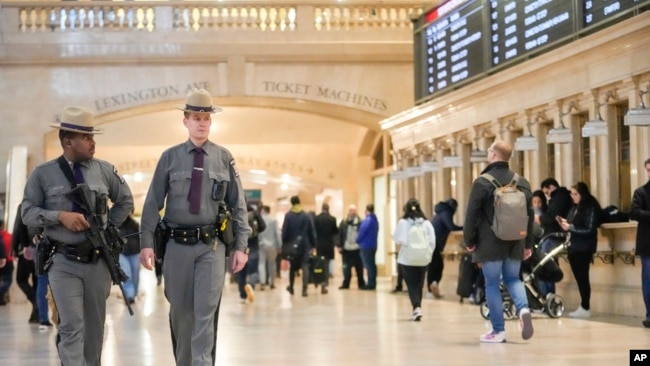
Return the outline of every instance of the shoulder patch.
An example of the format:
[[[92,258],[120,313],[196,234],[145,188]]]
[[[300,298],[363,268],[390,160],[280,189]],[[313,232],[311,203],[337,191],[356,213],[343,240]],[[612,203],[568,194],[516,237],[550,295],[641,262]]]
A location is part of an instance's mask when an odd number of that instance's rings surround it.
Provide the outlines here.
[[[229,163],[231,167],[234,172],[236,178],[237,177],[238,179],[239,175],[239,174],[235,166],[235,162],[234,159],[231,159]]]
[[[125,179],[120,175],[114,165],[113,167],[113,172],[117,177],[120,183],[123,184],[125,183]]]

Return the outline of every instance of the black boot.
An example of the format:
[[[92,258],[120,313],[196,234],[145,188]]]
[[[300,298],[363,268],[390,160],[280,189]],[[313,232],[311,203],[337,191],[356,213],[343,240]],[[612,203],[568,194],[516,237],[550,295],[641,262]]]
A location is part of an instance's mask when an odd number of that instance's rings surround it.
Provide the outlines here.
[[[37,307],[33,307],[33,308],[32,312],[28,321],[30,323],[39,323],[39,318],[38,311]]]

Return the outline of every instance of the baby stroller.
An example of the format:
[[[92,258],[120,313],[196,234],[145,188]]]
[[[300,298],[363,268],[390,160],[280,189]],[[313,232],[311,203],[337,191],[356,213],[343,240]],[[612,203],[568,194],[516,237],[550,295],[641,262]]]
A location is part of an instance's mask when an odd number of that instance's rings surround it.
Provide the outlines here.
[[[539,286],[539,281],[558,282],[563,278],[563,273],[554,259],[558,254],[566,249],[570,244],[570,233],[552,233],[543,237],[533,251],[533,255],[528,259],[522,263],[522,273],[523,281],[530,309],[533,311],[544,311],[552,318],[556,318],[561,317],[564,311],[564,301],[562,297],[554,293],[550,293],[544,296],[540,293]],[[515,304],[504,283],[500,282],[500,289],[503,300],[503,310],[505,319],[513,319],[517,317]],[[555,241],[562,241],[553,249],[545,255],[540,250],[542,243],[548,240]],[[489,309],[486,301],[482,301],[480,308],[481,315],[486,319],[489,319]]]

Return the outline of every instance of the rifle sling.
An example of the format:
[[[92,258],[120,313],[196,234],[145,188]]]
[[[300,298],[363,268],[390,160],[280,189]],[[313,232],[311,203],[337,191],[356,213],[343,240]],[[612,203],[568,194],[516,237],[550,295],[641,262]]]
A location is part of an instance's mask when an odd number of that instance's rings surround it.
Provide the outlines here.
[[[77,185],[77,183],[75,182],[73,173],[68,162],[62,154],[57,160],[58,163],[65,176],[71,184],[72,188],[74,189]]]

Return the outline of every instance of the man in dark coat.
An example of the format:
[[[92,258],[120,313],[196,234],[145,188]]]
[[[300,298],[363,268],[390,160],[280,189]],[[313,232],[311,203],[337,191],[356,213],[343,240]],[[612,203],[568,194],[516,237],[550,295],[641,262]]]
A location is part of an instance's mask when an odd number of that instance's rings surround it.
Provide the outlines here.
[[[321,293],[325,294],[329,293],[327,289],[329,282],[329,264],[334,258],[334,253],[335,241],[338,236],[338,229],[336,220],[329,212],[329,205],[325,202],[322,206],[322,212],[314,218],[314,223],[316,234],[317,245],[316,247],[318,256],[325,257],[327,263],[324,269],[324,281],[321,285]]]
[[[555,178],[546,178],[541,184],[541,188],[548,199],[548,207],[546,211],[540,215],[540,221],[545,235],[556,232],[562,232],[562,230],[558,223],[556,217],[566,218],[573,204],[569,191],[566,187],[561,187]]]
[[[290,210],[286,215],[283,224],[281,237],[283,243],[298,241],[301,253],[299,257],[290,262],[290,284],[286,290],[292,295],[294,294],[294,283],[296,272],[301,269],[303,274],[302,281],[302,297],[308,297],[307,289],[309,282],[309,256],[316,253],[316,234],[312,219],[308,214],[304,212],[300,204],[300,200],[298,196],[291,196],[290,201],[292,206]]]
[[[646,184],[636,189],[633,195],[630,213],[630,219],[638,221],[635,253],[640,256],[642,267],[641,272],[642,292],[646,309],[645,320],[643,320],[643,326],[650,329],[650,159],[647,159],[644,164],[645,171],[649,180]]]
[[[480,341],[486,343],[501,343],[506,341],[502,299],[499,286],[502,279],[514,301],[519,316],[523,340],[531,338],[533,334],[532,321],[524,286],[519,276],[521,261],[530,257],[533,244],[532,237],[534,212],[532,206],[532,194],[529,182],[520,176],[516,184],[518,189],[526,195],[528,218],[527,236],[522,240],[505,241],[496,237],[491,227],[494,217],[494,196],[495,186],[487,178],[479,177],[472,183],[463,232],[467,250],[473,254],[473,262],[482,264],[482,269],[485,279],[486,295],[492,326],[492,331],[480,337]],[[500,140],[493,143],[488,150],[488,162],[490,163],[482,173],[488,173],[503,186],[513,180],[515,173],[509,169],[508,161],[512,153],[512,148],[507,142]]]
[[[558,222],[558,217],[562,218],[566,218],[573,205],[573,201],[569,190],[565,187],[560,186],[558,182],[553,178],[548,178],[541,182],[541,188],[548,201],[548,209],[539,216],[540,224],[543,230],[543,236],[555,232],[563,232]],[[563,241],[559,239],[550,238],[542,243],[541,250],[544,253],[548,253]],[[541,294],[555,293],[555,282],[549,281],[544,281],[540,280],[539,285]]]

